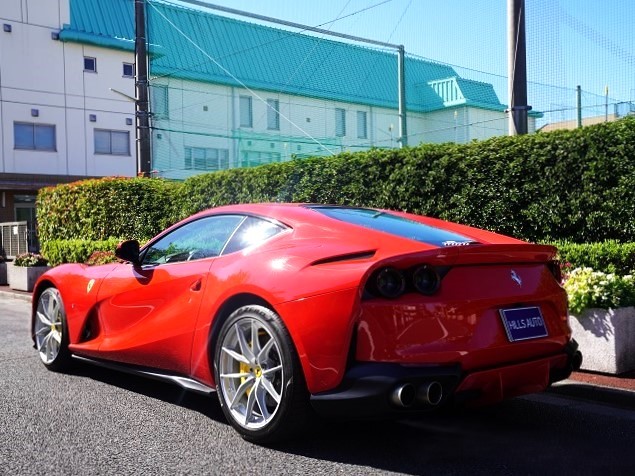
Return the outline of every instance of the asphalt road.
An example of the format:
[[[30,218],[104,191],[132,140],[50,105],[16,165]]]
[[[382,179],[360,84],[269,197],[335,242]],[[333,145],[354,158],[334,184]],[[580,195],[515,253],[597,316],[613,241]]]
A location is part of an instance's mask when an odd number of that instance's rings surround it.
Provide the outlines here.
[[[45,370],[32,346],[28,334],[29,303],[0,296],[0,474],[14,475],[29,474],[221,474],[228,475],[337,474],[507,474],[583,474],[622,475],[635,473],[635,394],[623,392],[613,405],[596,391],[596,401],[577,399],[562,393],[550,393],[510,400],[494,407],[434,415],[414,422],[329,422],[308,430],[304,436],[273,449],[247,444],[227,425],[215,399],[186,393],[177,388],[89,366],[81,366],[72,374],[58,374]]]

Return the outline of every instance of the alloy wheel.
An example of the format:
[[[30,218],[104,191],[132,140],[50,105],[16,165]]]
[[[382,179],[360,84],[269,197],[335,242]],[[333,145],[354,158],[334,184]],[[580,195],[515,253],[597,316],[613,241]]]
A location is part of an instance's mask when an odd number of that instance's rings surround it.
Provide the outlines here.
[[[42,362],[46,365],[50,365],[54,363],[59,356],[62,349],[64,338],[64,310],[58,289],[52,288],[47,288],[41,295],[38,301],[34,323],[34,331],[36,347]]]
[[[284,376],[283,359],[278,341],[269,326],[255,315],[237,319],[222,339],[218,365],[218,371],[220,379],[219,385],[231,417],[242,427],[249,430],[257,430],[266,426],[274,418],[280,407],[282,401]]]

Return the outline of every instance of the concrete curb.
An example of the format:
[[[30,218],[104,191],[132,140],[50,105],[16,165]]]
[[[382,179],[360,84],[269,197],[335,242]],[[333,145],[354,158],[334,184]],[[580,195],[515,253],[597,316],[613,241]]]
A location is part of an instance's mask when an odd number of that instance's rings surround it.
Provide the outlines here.
[[[32,298],[32,294],[28,292],[18,291],[10,289],[8,286],[0,286],[0,299],[4,300],[5,299],[16,299],[28,302],[31,302]]]
[[[614,387],[581,381],[568,379],[554,384],[546,390],[546,393],[572,398],[579,400],[590,401],[607,405],[615,406],[626,409],[635,411],[635,391],[630,389],[618,387]]]

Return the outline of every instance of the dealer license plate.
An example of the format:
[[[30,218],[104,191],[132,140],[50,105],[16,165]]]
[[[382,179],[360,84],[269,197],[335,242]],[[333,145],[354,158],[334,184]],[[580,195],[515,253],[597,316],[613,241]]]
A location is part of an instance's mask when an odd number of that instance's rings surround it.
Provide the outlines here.
[[[524,307],[526,308],[504,309],[500,310],[500,314],[509,340],[512,342],[544,337],[548,335],[547,329],[539,307]]]

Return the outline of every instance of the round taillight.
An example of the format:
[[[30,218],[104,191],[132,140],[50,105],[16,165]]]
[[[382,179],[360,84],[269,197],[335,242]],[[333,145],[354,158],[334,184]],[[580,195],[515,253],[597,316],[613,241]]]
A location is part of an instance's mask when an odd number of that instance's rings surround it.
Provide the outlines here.
[[[377,293],[386,298],[393,299],[402,295],[406,285],[404,276],[398,269],[387,267],[380,270],[375,274],[373,286]]]
[[[416,290],[422,294],[429,295],[436,292],[440,283],[440,277],[434,268],[425,265],[416,269],[413,274],[413,285]]]

